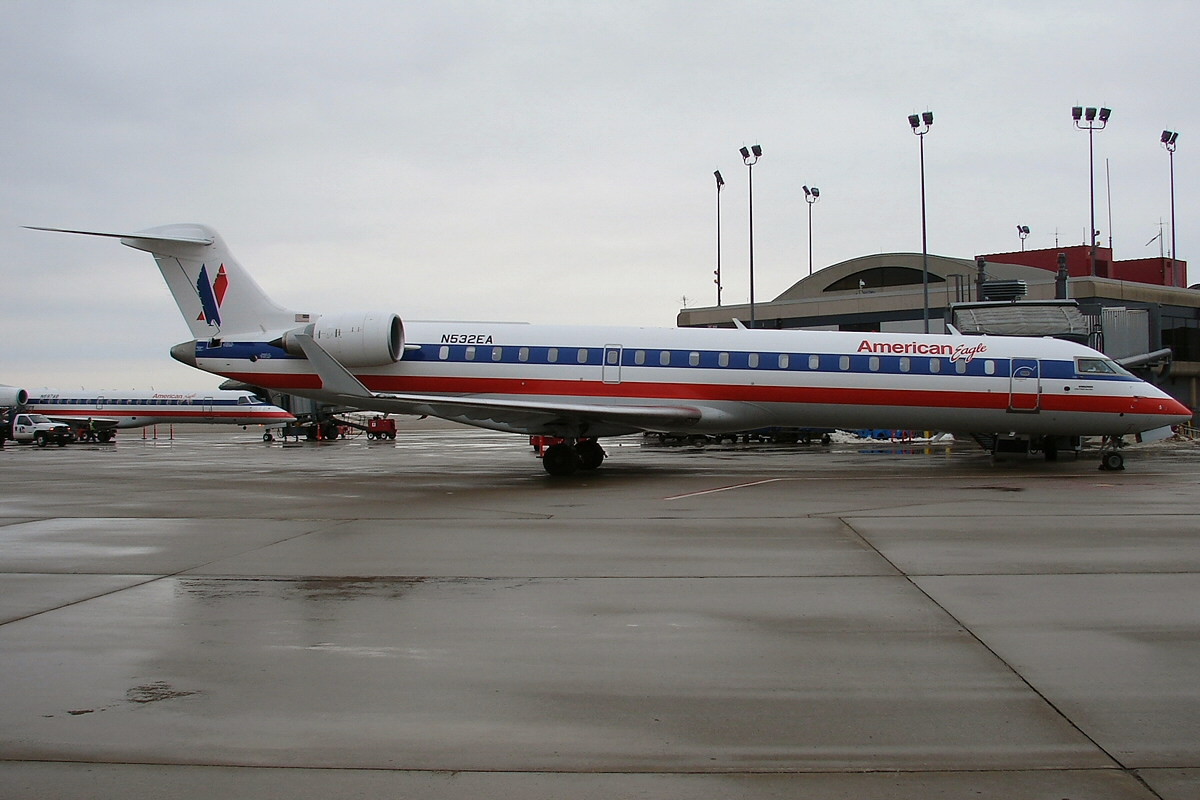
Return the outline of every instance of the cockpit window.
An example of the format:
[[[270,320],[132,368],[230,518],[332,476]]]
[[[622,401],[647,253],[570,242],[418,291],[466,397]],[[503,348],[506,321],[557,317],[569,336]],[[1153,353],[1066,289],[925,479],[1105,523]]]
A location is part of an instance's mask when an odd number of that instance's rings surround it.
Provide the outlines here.
[[[1076,370],[1079,375],[1131,375],[1127,371],[1113,361],[1108,359],[1092,358],[1078,358]]]

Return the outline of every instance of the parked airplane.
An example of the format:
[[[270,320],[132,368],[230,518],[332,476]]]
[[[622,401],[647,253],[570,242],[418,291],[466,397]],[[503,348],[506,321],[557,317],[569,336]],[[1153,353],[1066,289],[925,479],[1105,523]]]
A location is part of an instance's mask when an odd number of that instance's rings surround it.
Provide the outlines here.
[[[263,425],[269,429],[282,426],[295,420],[293,416],[282,409],[264,402],[250,392],[213,390],[200,392],[112,391],[68,391],[39,389],[28,391],[22,410],[43,415],[53,421],[67,423],[77,431],[87,431],[89,426],[100,441],[111,441],[117,429],[176,423]]]
[[[1132,375],[1098,351],[1066,341],[1034,338],[774,330],[553,326],[506,323],[403,321],[394,313],[309,314],[286,309],[272,302],[232,255],[216,231],[204,225],[180,224],[121,234],[38,228],[113,238],[153,255],[194,337],[170,350],[176,360],[232,379],[323,401],[376,411],[428,415],[495,430],[562,437],[567,442],[547,448],[542,464],[554,476],[598,467],[605,456],[597,438],[640,431],[716,433],[772,426],[960,431],[1028,440],[1051,459],[1067,437],[1105,436],[1102,467],[1121,469],[1120,437],[1189,421],[1191,411],[1166,393]]]

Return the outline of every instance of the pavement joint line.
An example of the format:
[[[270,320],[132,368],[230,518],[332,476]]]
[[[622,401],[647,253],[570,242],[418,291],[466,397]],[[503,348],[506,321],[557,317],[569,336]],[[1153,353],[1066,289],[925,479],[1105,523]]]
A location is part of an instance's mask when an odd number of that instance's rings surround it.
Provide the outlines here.
[[[963,775],[1069,773],[1105,772],[1130,774],[1129,770],[1118,765],[1089,767],[1053,766],[1018,768],[936,768],[920,769],[904,768],[786,769],[777,768],[745,769],[718,768],[706,769],[621,770],[603,769],[527,769],[428,767],[351,766],[228,763],[215,761],[204,763],[180,761],[91,760],[63,758],[13,758],[0,756],[0,764],[64,764],[98,766],[137,766],[198,769],[275,770],[433,774],[596,775],[665,775],[720,776],[743,775],[748,776],[771,775],[791,776],[822,775],[934,775],[942,774]],[[1179,767],[1147,767],[1139,769],[1193,769],[1197,767],[1183,766]]]
[[[912,587],[918,591],[967,634],[1004,666],[1020,681],[1087,741],[1108,758],[1121,770],[1154,796],[1162,800],[1161,795],[1156,791],[1137,773],[1136,769],[1124,764],[1083,729],[1018,670],[989,645],[970,627],[952,613],[906,573],[896,567]],[[883,559],[894,566],[893,562],[852,526],[843,519],[844,524]]]
[[[193,569],[199,569],[209,565],[217,563],[233,556],[225,555],[220,558],[197,565],[190,566],[170,573],[153,575],[146,580],[138,582],[128,586],[120,587],[84,598],[61,604],[57,606],[40,610],[20,617],[0,622],[0,627],[30,619],[121,592],[142,587],[158,581],[181,576]],[[233,555],[240,556],[311,534],[314,530],[309,530],[304,532],[288,536],[273,542],[255,547]],[[343,520],[330,527],[335,527],[349,521]]]

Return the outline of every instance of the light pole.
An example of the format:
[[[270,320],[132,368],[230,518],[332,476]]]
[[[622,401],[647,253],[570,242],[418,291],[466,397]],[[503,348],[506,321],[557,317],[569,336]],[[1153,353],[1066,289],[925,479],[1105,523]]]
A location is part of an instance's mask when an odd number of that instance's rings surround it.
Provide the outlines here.
[[[715,282],[717,289],[717,306],[720,307],[722,302],[721,259],[721,234],[720,211],[720,202],[721,192],[725,184],[720,172],[714,170],[714,175],[716,183],[716,210],[717,232],[716,243],[717,241],[717,258],[715,274]]]
[[[1026,237],[1030,234],[1030,228],[1026,225],[1017,225],[1017,230],[1021,243],[1021,251],[1023,252]]]
[[[1092,276],[1096,276],[1096,238],[1094,196],[1094,154],[1093,137],[1094,131],[1104,129],[1112,111],[1108,108],[1082,107],[1072,107],[1072,116],[1075,127],[1080,130],[1086,130],[1089,135],[1089,166],[1090,200],[1090,272]]]
[[[809,275],[813,275],[813,257],[812,234],[812,206],[819,201],[820,195],[820,189],[815,187],[802,186],[805,195],[805,199],[808,206],[808,223],[809,267]]]
[[[925,179],[923,148],[924,135],[928,133],[934,121],[934,115],[930,110],[919,115],[915,114],[909,116],[908,120],[914,134],[918,136],[920,144],[922,238],[923,270],[923,309],[924,333],[929,334],[929,321],[930,317],[928,287],[928,264],[926,214]]]
[[[1173,159],[1178,133],[1164,129],[1161,138],[1161,142],[1169,153],[1170,165],[1170,176],[1172,235],[1172,284],[1175,279],[1175,263],[1177,259],[1175,228],[1175,197]]]
[[[744,146],[739,150],[744,162],[748,166],[749,184],[749,289],[750,311],[750,328],[756,327],[754,287],[754,248],[753,225],[753,194],[752,173],[753,167],[762,154],[762,149],[760,145],[756,144],[749,149]]]

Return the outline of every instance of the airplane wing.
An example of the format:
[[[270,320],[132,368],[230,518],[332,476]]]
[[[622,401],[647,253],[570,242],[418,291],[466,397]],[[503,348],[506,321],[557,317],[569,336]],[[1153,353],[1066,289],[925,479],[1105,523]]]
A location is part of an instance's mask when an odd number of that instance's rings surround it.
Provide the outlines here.
[[[462,396],[419,395],[370,392],[357,378],[306,334],[297,334],[295,338],[322,380],[323,390],[335,396],[334,401],[362,409],[395,413],[422,414],[503,431],[571,436],[610,435],[643,431],[673,432],[688,428],[700,420],[703,414],[702,409],[684,405],[657,406],[643,405],[618,405],[498,399]]]

